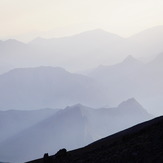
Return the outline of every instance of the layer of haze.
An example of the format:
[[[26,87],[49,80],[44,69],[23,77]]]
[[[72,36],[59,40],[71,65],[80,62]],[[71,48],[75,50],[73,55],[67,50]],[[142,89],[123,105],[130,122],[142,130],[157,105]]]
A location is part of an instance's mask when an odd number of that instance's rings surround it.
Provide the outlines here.
[[[0,20],[1,22],[0,39],[4,39],[13,38],[23,41],[28,41],[38,36],[47,37],[59,37],[63,36],[70,35],[84,31],[91,30],[96,28],[100,28],[113,33],[126,37],[150,27],[159,25],[163,25],[163,0],[123,0],[124,1],[118,0],[59,0],[0,0]]]

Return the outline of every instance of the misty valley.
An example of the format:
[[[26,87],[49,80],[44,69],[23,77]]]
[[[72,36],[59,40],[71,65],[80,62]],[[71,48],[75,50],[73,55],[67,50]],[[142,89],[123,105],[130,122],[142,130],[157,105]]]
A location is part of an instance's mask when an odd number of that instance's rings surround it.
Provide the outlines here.
[[[149,29],[127,38],[123,38],[117,35],[100,30],[89,31],[69,37],[47,39],[41,38],[36,38],[28,43],[24,43],[16,40],[12,40],[0,41],[0,149],[0,163],[20,163],[24,162],[35,163],[50,163],[54,162],[67,163],[71,162],[82,163],[89,162],[96,163],[117,162],[123,158],[128,162],[150,162],[151,149],[160,153],[151,156],[151,160],[159,162],[163,153],[162,143],[163,137],[162,128],[163,122],[162,117],[154,119],[154,118],[163,114],[163,53],[163,27],[161,26]],[[46,159],[41,159],[45,153],[49,154]],[[61,149],[60,154],[56,153]]]

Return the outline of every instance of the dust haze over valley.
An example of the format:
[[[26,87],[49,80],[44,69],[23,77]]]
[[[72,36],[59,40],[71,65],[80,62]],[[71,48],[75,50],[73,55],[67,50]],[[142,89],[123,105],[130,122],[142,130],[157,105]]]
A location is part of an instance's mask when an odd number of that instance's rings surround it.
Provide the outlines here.
[[[150,119],[158,115],[162,115],[162,101],[163,93],[162,89],[163,75],[163,49],[160,43],[152,46],[153,38],[157,38],[159,43],[162,38],[160,33],[158,38],[157,30],[162,27],[157,27],[141,33],[126,40],[118,36],[99,30],[90,31],[73,36],[64,38],[44,39],[40,38],[32,41],[27,44],[14,40],[1,41],[0,46],[3,63],[14,65],[10,71],[8,66],[5,72],[1,72],[0,79],[0,106],[2,111],[0,113],[1,118],[0,125],[2,133],[0,137],[0,159],[3,161],[16,162],[20,162],[32,160],[41,157],[44,152],[48,152],[49,154],[53,154],[62,148],[66,148],[70,150],[84,146],[94,141]],[[108,54],[114,54],[120,61],[114,64],[108,64],[97,58],[99,57],[105,61],[110,61],[113,56]],[[74,71],[76,66],[85,71],[70,72],[65,69],[66,65],[72,65]],[[100,65],[91,69],[87,65],[95,66],[97,61]],[[144,62],[140,59],[151,59],[148,62]],[[150,30],[148,39],[145,37]],[[144,39],[144,45],[141,44],[142,38]],[[151,31],[154,33],[150,36]],[[145,42],[146,38],[149,41]]]
[[[162,114],[162,84],[163,79],[162,75],[163,55],[163,48],[161,43],[163,40],[163,26],[151,28],[126,39],[102,30],[95,30],[68,37],[47,39],[38,38],[26,44],[15,40],[0,41],[1,57],[1,65],[0,86],[1,91],[0,95],[1,99],[0,104],[2,110],[15,109],[37,109],[49,107],[52,108],[63,108],[69,105],[80,103],[88,106],[97,108],[107,106],[115,106],[127,99],[134,97],[151,113],[155,115]]]
[[[161,17],[163,4],[160,0],[155,0],[159,3],[154,3],[151,1],[144,0],[140,2],[125,0],[123,3],[119,0],[100,1],[96,0],[81,1],[69,0],[71,2],[61,1],[24,1],[15,0],[11,2],[4,1],[0,2],[1,16],[2,26],[0,32],[0,129],[0,162],[20,163],[40,158],[47,152],[52,155],[62,148],[71,150],[85,146],[95,141],[133,126],[139,123],[146,121],[163,114],[163,45],[163,21]]]

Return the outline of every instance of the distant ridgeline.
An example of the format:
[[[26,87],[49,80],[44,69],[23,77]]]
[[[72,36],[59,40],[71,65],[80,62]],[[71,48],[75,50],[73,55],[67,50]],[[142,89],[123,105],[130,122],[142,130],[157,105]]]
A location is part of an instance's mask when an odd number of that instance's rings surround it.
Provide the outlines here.
[[[53,156],[50,156],[46,153],[42,159],[40,159],[28,162],[29,163],[89,163],[132,163],[155,163],[153,162],[162,163],[163,161],[163,116],[151,120],[140,124],[118,133],[107,137],[93,143],[83,148],[67,152],[66,149],[62,149]]]

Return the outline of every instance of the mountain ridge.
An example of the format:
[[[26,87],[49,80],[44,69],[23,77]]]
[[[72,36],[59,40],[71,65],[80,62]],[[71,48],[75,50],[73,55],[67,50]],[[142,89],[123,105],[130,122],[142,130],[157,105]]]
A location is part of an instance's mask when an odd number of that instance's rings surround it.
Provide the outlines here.
[[[48,67],[35,67],[33,68],[20,68],[12,70],[7,73],[0,75],[0,96],[2,100],[0,102],[1,109],[5,110],[6,109],[20,108],[25,109],[49,107],[56,108],[64,107],[68,105],[72,105],[79,102],[88,105],[93,106],[102,104],[104,100],[99,93],[98,93],[101,89],[96,81],[91,78],[87,76],[74,73],[70,73],[62,68]],[[5,94],[1,93],[5,91]],[[73,90],[73,94],[71,93]]]
[[[4,48],[1,47],[2,43],[1,41],[0,45],[1,49],[1,55],[2,59],[0,65],[6,62],[8,64],[13,67],[20,67],[27,66],[25,67],[44,65],[54,65],[58,66],[63,67],[70,70],[81,70],[86,68],[88,69],[96,66],[102,64],[106,65],[118,62],[129,55],[135,56],[136,58],[145,57],[147,58],[163,52],[162,44],[155,43],[156,40],[153,40],[153,43],[145,41],[146,42],[142,43],[142,39],[138,39],[136,42],[133,38],[125,39],[114,34],[107,32],[99,30],[93,30],[95,31],[90,31],[76,35],[64,38],[44,39],[40,39],[43,41],[36,40],[32,42],[18,46],[9,45]],[[68,57],[68,61],[64,59]],[[90,62],[91,59],[95,62]],[[90,60],[87,59],[89,56]],[[162,36],[159,37],[162,39]],[[83,63],[85,66],[84,68]]]
[[[143,110],[143,115],[141,109],[145,110],[143,107],[137,108],[134,103],[129,101],[129,105],[125,105],[128,107],[122,108],[118,107],[112,108],[104,108],[94,109],[80,104],[67,107],[64,109],[59,111],[53,115],[29,128],[20,132],[6,141],[0,144],[0,158],[12,162],[21,162],[32,159],[32,158],[39,157],[46,151],[49,153],[56,152],[61,148],[66,148],[70,150],[84,146],[94,141],[132,126],[136,124],[152,118],[150,114],[144,111]],[[16,152],[10,152],[14,150]],[[5,152],[8,151],[8,153]]]
[[[70,151],[62,150],[63,152],[60,151],[54,155],[53,155],[48,158],[56,162],[59,161],[62,163],[72,163],[85,162],[89,162],[100,163],[98,162],[106,163],[111,162],[109,163],[120,162],[135,162],[133,163],[140,162],[144,163],[151,162],[162,162],[163,160],[162,154],[163,150],[163,143],[162,139],[163,133],[161,129],[163,126],[163,116],[162,116],[151,120],[134,126],[125,130],[104,138],[97,141],[86,146],[85,147]],[[26,162],[29,163],[43,163],[43,159],[38,159],[32,161]],[[59,157],[59,153],[60,155],[62,157]]]

